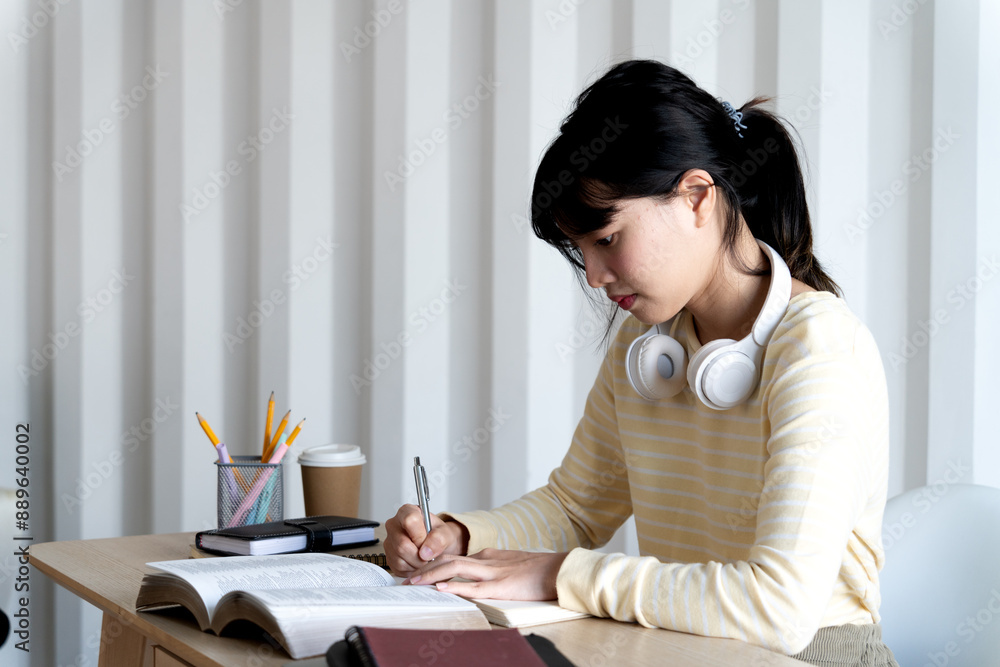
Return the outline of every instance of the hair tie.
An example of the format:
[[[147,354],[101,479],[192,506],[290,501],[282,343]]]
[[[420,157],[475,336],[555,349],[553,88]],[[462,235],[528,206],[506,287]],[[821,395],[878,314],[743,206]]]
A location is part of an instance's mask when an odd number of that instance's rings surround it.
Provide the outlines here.
[[[741,128],[746,129],[746,125],[742,124],[743,114],[742,112],[738,111],[727,101],[722,101],[723,108],[733,121],[734,123],[734,129],[736,129],[738,135],[743,139],[743,135],[740,131]]]

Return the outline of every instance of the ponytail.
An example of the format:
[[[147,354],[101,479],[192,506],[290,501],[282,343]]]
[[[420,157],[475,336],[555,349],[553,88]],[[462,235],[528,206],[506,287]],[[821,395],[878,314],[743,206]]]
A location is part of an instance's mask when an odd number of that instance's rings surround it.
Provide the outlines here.
[[[787,264],[793,277],[814,288],[841,295],[840,288],[823,269],[813,253],[811,224],[802,172],[793,140],[781,119],[761,106],[770,99],[757,96],[741,108],[743,124],[747,127],[742,132],[743,154],[734,160],[733,183],[735,187],[740,211],[754,237],[775,248]]]

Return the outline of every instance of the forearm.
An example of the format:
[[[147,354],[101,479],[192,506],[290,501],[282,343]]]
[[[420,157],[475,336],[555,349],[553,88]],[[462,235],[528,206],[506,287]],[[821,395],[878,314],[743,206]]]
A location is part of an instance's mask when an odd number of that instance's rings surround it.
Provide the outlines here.
[[[461,526],[467,535],[465,542],[466,554],[474,554],[486,548],[565,551],[580,546],[589,546],[572,524],[569,516],[548,487],[541,487],[512,502],[489,511],[476,511],[461,513],[443,513],[439,515],[447,522],[451,521]]]
[[[814,594],[813,587],[789,579],[784,572],[776,575],[769,572],[770,568],[745,561],[729,564],[714,562],[699,564],[662,563],[653,557],[634,557],[576,549],[564,561],[557,577],[558,602],[561,606],[603,617],[706,636],[738,639],[790,655],[804,648],[817,630],[828,598]]]

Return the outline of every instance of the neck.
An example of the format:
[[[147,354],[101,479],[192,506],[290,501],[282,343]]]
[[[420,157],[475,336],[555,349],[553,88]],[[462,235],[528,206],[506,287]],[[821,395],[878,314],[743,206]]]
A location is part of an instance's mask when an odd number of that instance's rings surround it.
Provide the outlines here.
[[[688,303],[686,309],[693,314],[695,329],[701,344],[720,339],[740,340],[750,334],[754,323],[764,304],[770,283],[770,275],[757,276],[744,273],[739,262],[724,250],[720,250],[716,269],[705,288]],[[756,269],[769,268],[769,260],[747,229],[737,242],[735,255],[745,261],[746,266]]]

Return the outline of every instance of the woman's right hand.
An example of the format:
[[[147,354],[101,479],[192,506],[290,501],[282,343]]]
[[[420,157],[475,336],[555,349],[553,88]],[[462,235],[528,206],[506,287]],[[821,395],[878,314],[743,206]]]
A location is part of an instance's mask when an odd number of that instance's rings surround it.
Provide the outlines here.
[[[464,525],[455,521],[445,521],[431,513],[431,532],[427,533],[420,508],[412,504],[405,504],[397,511],[396,515],[385,522],[387,533],[384,546],[387,562],[394,575],[406,577],[441,554],[465,555],[468,543],[468,532]]]

